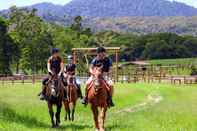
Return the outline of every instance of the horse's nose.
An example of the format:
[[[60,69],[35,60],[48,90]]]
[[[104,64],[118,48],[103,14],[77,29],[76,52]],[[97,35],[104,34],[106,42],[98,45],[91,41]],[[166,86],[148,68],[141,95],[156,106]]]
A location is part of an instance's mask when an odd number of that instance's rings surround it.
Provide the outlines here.
[[[95,81],[95,86],[99,86],[100,84],[98,80]]]
[[[55,88],[54,84],[52,84],[51,88],[53,88],[51,89]]]
[[[51,92],[54,97],[56,94],[56,92],[54,88],[53,89],[52,87]]]

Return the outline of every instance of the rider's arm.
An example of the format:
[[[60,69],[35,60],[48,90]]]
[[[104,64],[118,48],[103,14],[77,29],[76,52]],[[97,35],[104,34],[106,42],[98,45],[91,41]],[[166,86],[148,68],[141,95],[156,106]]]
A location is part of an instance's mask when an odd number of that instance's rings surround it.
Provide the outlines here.
[[[47,67],[48,72],[52,74],[53,74],[52,70],[51,69],[51,65],[50,60],[48,60]]]
[[[93,74],[93,65],[91,63],[89,70],[90,73]]]
[[[58,75],[60,76],[63,72],[64,70],[64,65],[63,60],[60,65],[60,71]]]
[[[109,70],[108,74],[109,76],[112,75],[112,61],[113,60],[109,59]]]
[[[96,62],[96,59],[93,59],[90,66],[89,71],[91,74],[94,74],[94,66]]]

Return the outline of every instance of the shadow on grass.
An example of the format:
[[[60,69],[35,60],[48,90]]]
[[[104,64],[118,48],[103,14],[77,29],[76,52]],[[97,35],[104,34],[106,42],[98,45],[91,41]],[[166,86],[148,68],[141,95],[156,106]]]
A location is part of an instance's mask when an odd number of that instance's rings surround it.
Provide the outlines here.
[[[69,124],[64,124],[64,122],[62,122],[63,124],[57,129],[61,130],[65,130],[70,129],[75,131],[78,130],[83,130],[89,128],[87,129],[92,129],[93,127],[89,125],[83,124],[77,124],[73,123]]]
[[[28,128],[35,128],[50,129],[51,127],[50,123],[47,124],[43,122],[38,121],[35,117],[24,114],[19,114],[15,111],[13,107],[9,107],[11,106],[4,102],[2,102],[0,100],[0,119],[6,121],[11,124],[11,123],[15,123],[23,125],[27,127]],[[60,127],[55,130],[62,130],[71,129],[75,131],[76,130],[84,130],[86,128],[92,128],[91,126],[82,124],[68,123],[68,124],[63,122],[65,121],[62,121],[62,123]]]
[[[130,128],[128,127],[132,128],[131,127],[127,125],[123,125],[123,123],[118,124],[110,125],[106,126],[106,131],[114,131],[116,129],[117,130],[118,129],[119,130],[127,128],[125,127]]]
[[[68,130],[66,129],[75,131],[82,130],[86,129],[87,131],[87,129],[90,130],[94,129],[94,126],[92,125],[84,125],[83,123],[83,125],[71,123],[72,124],[68,124],[62,125],[57,129],[60,130]],[[114,131],[116,128],[116,130],[119,129],[124,129],[126,127],[131,127],[127,125],[122,125],[118,124],[120,125],[114,124],[116,125],[108,125],[110,126],[106,125],[106,127],[105,125],[106,131]]]
[[[50,129],[51,126],[50,123],[47,124],[38,120],[36,119],[38,118],[28,115],[24,114],[20,114],[15,111],[14,108],[7,104],[8,103],[2,102],[0,100],[0,119],[1,119],[11,124],[11,123],[15,123],[23,125],[28,128],[35,128]],[[60,127],[55,130],[72,130],[74,131],[79,130],[83,130],[87,129],[90,130],[95,128],[93,127],[95,126],[82,123],[81,124],[69,123],[62,121],[62,123]],[[115,124],[113,125],[106,125],[106,130],[109,131],[116,129],[120,129],[123,128],[128,125]]]
[[[23,125],[29,128],[36,127],[44,128],[48,128],[50,126],[44,123],[39,121],[35,118],[34,117],[23,114],[23,115],[16,113],[16,111],[7,104],[3,102],[0,102],[0,119],[4,119],[2,120],[6,121],[10,123],[14,123],[12,122],[17,123]]]

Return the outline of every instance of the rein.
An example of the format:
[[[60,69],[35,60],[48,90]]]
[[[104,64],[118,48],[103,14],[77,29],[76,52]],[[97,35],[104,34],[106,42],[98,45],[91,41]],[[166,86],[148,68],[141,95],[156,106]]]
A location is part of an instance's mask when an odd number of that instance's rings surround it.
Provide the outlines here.
[[[51,91],[50,96],[59,97],[61,93],[61,78],[56,75],[52,75],[54,76],[51,76],[47,83],[46,82],[48,89],[49,87],[50,93]]]
[[[71,101],[72,97],[72,90],[71,92],[72,88],[77,88],[74,86],[76,86],[74,82],[75,78],[74,75],[68,74],[67,79],[66,77],[67,81],[67,85],[68,83],[67,88],[67,92],[68,100]]]

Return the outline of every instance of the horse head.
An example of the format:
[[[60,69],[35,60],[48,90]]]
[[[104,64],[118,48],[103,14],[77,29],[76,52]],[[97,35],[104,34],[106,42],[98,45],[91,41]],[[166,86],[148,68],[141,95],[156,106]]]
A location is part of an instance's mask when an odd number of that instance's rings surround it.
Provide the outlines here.
[[[57,76],[52,76],[49,81],[48,86],[50,94],[50,96],[57,97],[59,96],[60,92],[60,78]]]
[[[94,73],[93,86],[94,84],[95,91],[97,91],[102,87],[101,84],[102,70],[102,66],[98,66],[100,67],[95,67],[94,69]]]
[[[74,85],[74,81],[75,77],[72,75],[68,75],[67,78],[67,84],[70,85]]]

